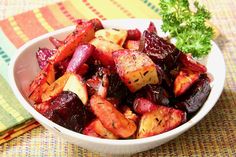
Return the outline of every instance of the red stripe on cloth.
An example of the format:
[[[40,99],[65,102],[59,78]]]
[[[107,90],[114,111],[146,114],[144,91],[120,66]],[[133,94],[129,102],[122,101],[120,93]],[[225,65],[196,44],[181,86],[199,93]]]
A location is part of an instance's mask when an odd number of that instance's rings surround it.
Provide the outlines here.
[[[32,39],[41,35],[47,33],[47,31],[40,23],[37,19],[32,11],[31,11],[18,15],[15,16],[15,21],[16,21],[18,25],[24,33],[25,35],[31,39]]]
[[[111,2],[118,8],[125,13],[128,17],[133,18],[135,18],[135,16],[131,14],[133,13],[130,12],[121,5],[115,1],[114,0],[110,0],[110,2]]]
[[[59,8],[66,17],[73,22],[77,21],[76,20],[76,18],[71,15],[67,10],[63,4],[64,3],[60,2],[56,4],[60,7]]]
[[[3,31],[10,41],[18,48],[24,44],[23,40],[19,37],[11,26],[8,20],[6,19],[7,20],[0,21],[0,26]],[[2,44],[6,44],[8,43],[4,43]]]
[[[100,19],[105,20],[107,19],[97,10],[86,0],[83,0],[84,4],[94,13],[95,13]]]
[[[55,30],[60,28],[65,27],[56,19],[61,17],[54,17],[54,15],[53,15],[48,7],[42,7],[44,8],[40,8],[40,10],[43,15],[43,16],[50,26],[54,28]]]

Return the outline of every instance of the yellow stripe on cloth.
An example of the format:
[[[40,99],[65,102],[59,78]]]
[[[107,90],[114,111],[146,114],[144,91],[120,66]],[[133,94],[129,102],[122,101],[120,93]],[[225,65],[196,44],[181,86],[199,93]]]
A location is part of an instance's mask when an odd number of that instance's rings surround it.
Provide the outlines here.
[[[8,20],[13,29],[20,38],[25,42],[27,42],[29,39],[24,33],[19,26],[15,20],[14,17],[12,17],[12,16],[8,18]]]
[[[86,15],[82,12],[84,11],[81,11],[77,10],[75,6],[69,1],[65,1],[64,4],[64,6],[65,8],[72,17],[78,19],[86,19]]]
[[[11,113],[11,116],[18,122],[22,122],[24,119],[24,117],[22,116],[13,108],[3,99],[1,95],[0,94],[1,103],[4,104],[6,104],[1,106],[3,110],[7,111],[5,112]],[[2,130],[1,128],[0,133]]]
[[[77,11],[81,12],[81,10],[83,14],[87,16],[86,17],[87,19],[98,18],[98,17],[92,10],[91,12],[91,8],[90,10],[87,5],[84,3],[80,1],[75,0],[71,0],[71,2],[73,5],[77,10]]]
[[[99,6],[100,7],[96,7],[97,11],[98,11],[108,19],[117,18],[132,18],[129,16],[122,10],[118,7],[116,1],[104,0],[101,3],[101,0],[91,0],[89,1],[95,8],[95,6]],[[108,6],[110,7],[107,7]]]
[[[120,1],[115,1],[118,3],[123,6],[123,7],[131,12],[132,12],[132,14],[139,18],[155,18],[160,19],[160,16],[153,10],[148,6],[148,3],[146,3],[142,0],[118,0]],[[156,2],[158,5],[159,0],[156,0],[155,4]]]
[[[73,22],[71,21],[67,18],[66,17],[61,11],[58,5],[49,5],[48,7],[55,18],[57,19],[60,24],[64,26],[73,25]]]
[[[34,9],[33,11],[35,15],[35,16],[44,28],[49,32],[55,31],[54,30],[45,19],[39,9]]]

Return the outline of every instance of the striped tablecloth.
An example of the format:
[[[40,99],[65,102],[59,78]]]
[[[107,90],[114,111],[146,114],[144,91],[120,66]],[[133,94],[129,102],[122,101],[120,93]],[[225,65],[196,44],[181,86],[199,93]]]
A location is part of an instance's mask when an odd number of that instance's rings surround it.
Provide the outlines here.
[[[198,124],[182,135],[166,144],[148,151],[133,155],[134,156],[236,156],[236,64],[236,53],[234,52],[236,49],[236,15],[235,11],[236,7],[236,2],[233,0],[213,0],[203,1],[202,1],[212,13],[212,22],[219,28],[221,35],[216,42],[217,42],[223,52],[226,63],[227,70],[226,81],[221,97],[211,112]],[[158,18],[157,0],[74,0],[68,1],[40,9],[37,8],[53,2],[60,2],[57,0],[45,0],[41,1],[35,0],[0,0],[0,19],[9,18],[0,22],[1,27],[8,36],[8,42],[14,43],[11,45],[2,43],[4,39],[0,38],[0,46],[4,49],[9,49],[9,46],[13,50],[20,46],[25,42],[41,34],[69,25],[73,24],[73,20],[77,18],[92,18],[97,17],[101,19],[124,18]],[[0,145],[0,156],[108,156],[88,151],[75,145],[70,144],[55,136],[40,126],[26,133]],[[12,94],[4,91],[10,91],[1,77],[0,80],[0,103],[12,104],[17,103],[13,98],[6,99],[1,95]],[[21,15],[11,16],[30,9],[35,9],[26,13],[29,20],[25,19]],[[38,26],[36,31],[27,32],[26,30],[33,30],[30,25]],[[1,65],[0,72],[4,74],[4,65]],[[23,118],[25,120],[30,119],[30,115]],[[13,51],[6,54],[9,55],[14,55]],[[8,58],[4,57],[7,65]],[[51,18],[53,17],[61,17],[59,18]],[[53,21],[48,19],[56,19]]]

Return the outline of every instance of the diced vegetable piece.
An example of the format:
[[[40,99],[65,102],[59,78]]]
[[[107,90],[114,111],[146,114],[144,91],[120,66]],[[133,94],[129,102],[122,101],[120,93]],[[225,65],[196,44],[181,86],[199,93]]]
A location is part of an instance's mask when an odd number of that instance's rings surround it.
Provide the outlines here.
[[[207,72],[207,68],[203,65],[196,61],[192,58],[191,54],[187,54],[181,53],[179,58],[182,64],[187,68],[193,71],[200,72],[198,73],[203,73]]]
[[[100,96],[95,95],[91,97],[90,102],[91,107],[93,112],[98,118],[106,129],[110,130],[113,134],[122,138],[126,138],[129,137],[134,134],[137,128],[135,123],[131,120],[125,118],[123,114],[118,111],[112,104]]]
[[[200,78],[180,99],[181,99],[181,102],[177,103],[175,106],[180,109],[184,110],[188,113],[192,113],[197,111],[204,103],[206,101],[211,90],[209,79],[205,77],[200,77]]]
[[[40,69],[43,69],[48,63],[49,58],[56,53],[56,50],[54,49],[50,50],[52,49],[44,48],[38,48],[40,49],[36,52],[36,56]]]
[[[170,70],[175,64],[178,58],[180,52],[178,51],[174,45],[168,42],[162,38],[160,37],[155,33],[147,31],[144,31],[140,42],[140,50],[148,55],[153,61],[155,63],[162,67],[165,70]]]
[[[57,96],[62,92],[65,85],[67,81],[71,74],[67,73],[68,74],[65,74],[52,83],[51,85],[46,88],[42,94],[42,100],[43,102],[51,100],[51,99],[56,97]]]
[[[72,72],[76,73],[76,72],[87,60],[92,54],[95,49],[95,47],[93,45],[89,44],[82,44],[78,46],[75,51],[72,58],[69,63],[66,70],[68,72]]]
[[[136,28],[137,29],[129,29],[128,32],[126,40],[140,40],[141,36],[141,34],[140,30]]]
[[[147,112],[143,114],[141,118],[139,127],[137,135],[137,138],[142,138],[151,136],[163,133],[172,129],[175,128],[180,125],[184,122],[186,121],[186,116],[185,112],[176,109],[163,106],[157,105],[157,109],[150,111],[152,112]]]
[[[63,88],[63,91],[70,91],[76,94],[77,94],[77,95],[80,99],[84,105],[86,105],[88,101],[88,97],[87,88],[85,83],[83,83],[82,78],[80,76],[73,73],[71,73],[65,84]]]
[[[44,69],[40,71],[40,72],[31,83],[29,89],[29,99],[37,103],[41,103],[42,101],[41,97],[46,88],[52,83],[54,82],[55,78],[55,72],[54,68],[52,64],[47,64],[44,68]]]
[[[200,75],[198,72],[194,72],[189,70],[181,70],[177,76],[174,82],[174,93],[176,97],[177,97],[185,93],[198,79]]]
[[[95,32],[95,37],[99,38],[103,38],[105,40],[110,41],[121,46],[122,46],[125,41],[127,36],[127,32],[126,30],[122,30],[109,28],[104,28],[106,29],[102,29]]]
[[[90,122],[94,115],[85,107],[79,98],[75,93],[68,91],[64,91],[58,95],[54,100],[52,100],[51,104],[48,109],[44,116],[56,123],[62,126],[75,131],[78,132],[82,132],[83,128]]]
[[[139,48],[140,41],[138,40],[127,40],[125,43],[124,48],[132,50],[138,50]]]
[[[133,107],[134,111],[137,113],[142,115],[148,112],[150,112],[158,108],[157,105],[146,99],[142,98],[137,98],[134,100]]]
[[[112,57],[112,52],[118,50],[123,49],[122,47],[117,44],[113,43],[114,42],[107,41],[101,38],[96,38],[91,41],[90,40],[90,44],[94,45],[96,47],[96,51],[94,51],[93,56],[96,59],[100,61],[101,61],[102,64],[107,67],[109,66],[114,67],[115,65],[114,61]]]
[[[69,56],[71,56],[74,52],[77,47],[80,43],[88,42],[92,39],[94,38],[95,34],[93,26],[91,23],[86,24],[88,25],[84,25],[82,26],[84,27],[79,30],[75,30],[69,37],[64,45],[58,48],[58,52],[53,55],[50,59],[52,63],[58,63],[58,62],[63,60]]]
[[[144,86],[148,84],[155,84],[159,83],[159,80],[156,69],[156,66],[150,58],[145,54],[137,51],[133,51],[125,49],[124,50],[120,50],[113,52],[113,57],[116,64],[117,70],[117,72],[122,80],[124,82],[131,92],[134,92],[140,89]]]

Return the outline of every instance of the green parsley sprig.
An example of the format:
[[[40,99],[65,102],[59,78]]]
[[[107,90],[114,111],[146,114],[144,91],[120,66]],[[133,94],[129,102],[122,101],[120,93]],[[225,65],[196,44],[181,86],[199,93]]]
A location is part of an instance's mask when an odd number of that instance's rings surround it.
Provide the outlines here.
[[[195,57],[202,57],[208,54],[211,49],[211,40],[213,37],[213,29],[210,27],[205,25],[206,21],[211,18],[210,14],[204,6],[200,6],[198,2],[194,2],[194,6],[196,10],[194,12],[190,10],[189,4],[188,0],[160,0],[160,10],[161,8],[160,14],[162,17],[163,22],[162,29],[165,32],[169,32],[171,37],[176,37],[176,47],[182,51],[187,53],[191,53]]]

